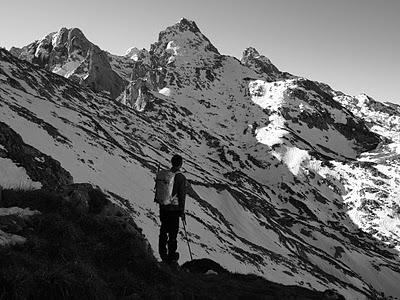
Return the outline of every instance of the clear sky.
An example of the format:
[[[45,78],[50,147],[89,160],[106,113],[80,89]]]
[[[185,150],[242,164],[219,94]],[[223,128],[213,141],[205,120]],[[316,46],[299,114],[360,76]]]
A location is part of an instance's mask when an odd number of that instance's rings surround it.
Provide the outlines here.
[[[398,92],[400,85],[400,0],[240,0],[140,0],[107,0],[0,0],[0,45],[8,49],[12,46],[23,46],[63,27],[79,27],[90,40],[101,48],[115,54],[122,54],[130,47],[147,48],[157,40],[159,32],[184,17],[195,21],[201,30],[222,53],[240,58],[244,49],[249,46],[253,46],[262,54],[268,57],[281,70],[327,83],[336,89],[355,96],[363,91],[378,100],[400,103],[400,96]]]

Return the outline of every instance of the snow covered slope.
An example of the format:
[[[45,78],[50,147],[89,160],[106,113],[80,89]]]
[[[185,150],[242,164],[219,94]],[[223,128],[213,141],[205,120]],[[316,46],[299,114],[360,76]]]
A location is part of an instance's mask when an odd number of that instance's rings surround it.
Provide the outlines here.
[[[399,249],[394,246],[400,221],[397,215],[392,218],[383,216],[396,201],[395,195],[384,198],[382,191],[396,191],[396,168],[389,169],[389,163],[378,160],[380,153],[396,162],[397,144],[381,136],[383,131],[390,136],[398,132],[394,126],[389,133],[385,127],[375,133],[371,124],[379,120],[376,116],[366,121],[334,97],[339,95],[314,82],[279,71],[268,59],[247,48],[242,62],[232,57],[222,55],[200,31],[194,22],[182,18],[179,23],[167,28],[148,52],[141,50],[132,69],[132,81],[121,101],[135,108],[108,99],[55,74],[17,59],[0,49],[0,120],[23,138],[23,142],[54,159],[70,174],[75,182],[89,182],[100,186],[116,202],[128,209],[151,243],[153,249],[157,249],[158,229],[158,210],[153,201],[154,174],[158,161],[167,166],[172,153],[180,153],[184,158],[185,174],[190,183],[187,203],[189,236],[195,258],[211,257],[229,270],[247,273],[256,273],[276,282],[299,285],[321,290],[334,287],[349,299],[379,299],[380,295],[399,297],[400,289],[397,283],[400,278]],[[360,207],[373,210],[371,199],[385,203],[387,208],[381,208],[371,221]],[[189,258],[181,234],[180,252],[183,262]],[[371,231],[372,223],[381,234]],[[364,188],[379,187],[380,191]],[[363,191],[365,200],[359,199]],[[132,89],[138,94],[132,97]]]
[[[372,131],[382,135],[383,142],[374,150],[363,154],[357,163],[351,167],[342,165],[338,166],[339,172],[348,178],[344,182],[348,192],[343,199],[350,205],[350,214],[360,228],[400,251],[400,227],[399,223],[400,211],[400,106],[392,103],[381,103],[364,94],[354,97],[343,95],[338,95],[334,98],[359,117],[364,119]]]

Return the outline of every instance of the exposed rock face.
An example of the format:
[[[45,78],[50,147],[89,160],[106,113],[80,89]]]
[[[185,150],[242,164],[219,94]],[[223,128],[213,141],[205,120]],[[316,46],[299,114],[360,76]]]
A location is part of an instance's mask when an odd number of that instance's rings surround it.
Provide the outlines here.
[[[363,120],[356,118],[342,107],[332,96],[326,93],[315,83],[309,80],[299,78],[271,83],[261,80],[252,81],[249,85],[249,91],[254,103],[266,110],[270,115],[269,122],[266,127],[257,129],[258,140],[274,148],[289,144],[291,148],[295,143],[300,148],[332,158],[339,160],[354,159],[363,152],[375,149],[381,141],[380,137],[370,131]],[[280,136],[286,136],[289,142],[274,140],[268,137],[278,131]],[[328,138],[335,136],[335,142]],[[345,145],[349,143],[353,145],[349,148]],[[337,143],[340,138],[341,142]]]
[[[6,247],[25,243],[26,239],[25,237],[21,235],[25,229],[29,226],[29,222],[30,218],[34,215],[39,214],[39,212],[28,208],[24,209],[17,207],[13,207],[5,208],[1,207],[2,203],[0,201],[0,247]]]
[[[222,56],[209,40],[209,39],[202,34],[195,22],[182,18],[180,22],[167,28],[159,34],[158,41],[151,45],[149,52],[143,51],[137,54],[137,60],[132,70],[131,81],[121,101],[126,104],[135,107],[139,110],[143,110],[150,101],[154,100],[153,97],[142,90],[143,81],[149,90],[157,92],[163,89],[167,85],[176,83],[178,86],[182,86],[182,82],[190,80],[195,80],[199,88],[201,84],[203,74],[211,80],[215,75],[213,69],[219,67]],[[185,73],[177,72],[177,70],[183,71]]]
[[[142,111],[153,98],[149,91],[157,90],[157,87],[164,85],[162,77],[162,72],[160,72],[161,68],[157,67],[148,51],[144,49],[139,50],[135,47],[133,51],[131,48],[126,56],[135,55],[132,59],[133,61],[130,72],[130,77],[129,82],[126,86],[125,90],[117,100],[131,107],[135,107],[138,111]]]
[[[265,80],[270,82],[275,81],[289,79],[294,79],[298,77],[286,72],[280,71],[266,56],[260,55],[258,51],[253,47],[249,47],[244,50],[241,61],[242,64],[257,72],[259,78],[263,78]]]
[[[399,141],[400,139],[395,133],[400,129],[400,106],[392,103],[383,103],[379,102],[365,94],[361,94],[355,97],[342,94],[338,94],[333,98],[345,107],[350,110],[353,114],[367,122],[368,126],[372,128],[377,132],[386,138],[395,141]]]
[[[103,91],[108,92],[111,98],[114,99],[119,96],[124,89],[126,84],[125,80],[113,70],[109,62],[109,56],[97,46],[88,41],[80,29],[76,28],[69,29],[65,28],[61,28],[58,32],[52,33],[46,36],[40,41],[36,41],[20,49],[14,47],[11,53],[18,58],[23,59],[43,67],[50,71],[75,81],[91,88],[96,92]]]
[[[20,57],[21,54],[23,50],[20,48],[15,47],[11,47],[9,51],[10,53],[16,57]]]
[[[140,111],[144,110],[145,106],[154,99],[148,91],[157,91],[164,86],[164,75],[165,71],[155,58],[146,49],[138,50],[135,47],[133,51],[132,48],[126,56],[130,56],[133,61],[132,67],[130,71],[130,77],[129,82],[126,86],[124,93],[117,100],[128,106],[133,107]]]
[[[274,65],[272,63],[268,58],[264,56],[259,54],[259,53],[255,48],[251,47],[244,49],[243,55],[241,61],[245,66],[252,68],[259,73],[262,74],[264,73],[269,75],[269,74],[273,75],[281,73],[278,68]]]
[[[127,57],[133,60],[133,61],[137,61],[139,59],[139,55],[141,51],[142,50],[140,50],[136,47],[132,47],[128,49],[125,54],[125,57]]]
[[[51,157],[26,144],[18,134],[4,122],[0,122],[0,144],[5,149],[4,153],[1,157],[10,159],[15,163],[23,167],[31,179],[42,183],[43,187],[52,187],[60,185],[72,183],[72,176],[65,170],[61,167],[59,162],[55,160]]]
[[[153,87],[149,81],[140,79],[138,79],[129,83],[124,92],[123,96],[121,100],[122,103],[131,107],[135,107],[139,111],[143,111],[146,107],[146,105],[154,99],[150,91]]]
[[[96,46],[92,46],[89,53],[88,57],[85,59],[89,62],[88,65],[88,73],[87,77],[83,80],[83,84],[89,87],[93,90],[97,92],[104,91],[104,90],[109,92],[112,99],[114,99],[120,95],[126,85],[126,81],[120,77],[117,73],[113,71],[108,61],[108,57],[106,53]]]
[[[57,32],[52,33],[46,36],[41,41],[36,41],[20,49],[14,49],[12,53],[13,55],[19,54],[17,57],[39,65],[53,72],[63,76],[68,77],[73,74],[75,69],[86,56],[92,45],[86,38],[80,29],[76,28],[69,29],[65,28],[62,28]]]
[[[203,67],[207,69],[218,63],[218,61],[221,55],[212,43],[200,31],[195,23],[195,22],[183,18],[180,22],[172,26],[166,28],[164,31],[160,32],[159,37],[157,42],[151,45],[149,53],[159,66],[164,67],[170,66],[173,67],[184,65],[194,71],[196,70],[192,68]]]

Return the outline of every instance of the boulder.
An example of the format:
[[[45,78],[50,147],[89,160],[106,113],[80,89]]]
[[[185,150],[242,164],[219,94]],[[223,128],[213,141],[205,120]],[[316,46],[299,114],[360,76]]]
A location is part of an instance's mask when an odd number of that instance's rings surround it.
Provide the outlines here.
[[[12,246],[18,244],[22,244],[26,242],[26,238],[23,237],[18,235],[12,234],[5,232],[0,229],[0,247]]]
[[[79,184],[73,184],[65,185],[58,187],[56,191],[63,199],[65,201],[71,204],[71,205],[76,211],[80,213],[85,214],[89,212],[90,204],[91,200],[88,192],[94,188],[89,184],[81,183]]]
[[[25,243],[26,239],[25,237],[21,236],[26,228],[29,226],[29,220],[32,216],[41,213],[37,211],[33,211],[28,208],[12,207],[6,208],[0,207],[0,245],[2,247]]]
[[[336,291],[337,290],[327,289],[329,290],[325,290],[322,294],[322,299],[320,300],[346,300],[343,296]]]
[[[197,259],[190,261],[186,262],[182,265],[182,269],[183,269],[191,273],[202,274],[212,275],[213,274],[226,274],[230,272],[224,268],[216,262],[212,260],[207,258],[202,258],[204,259]]]

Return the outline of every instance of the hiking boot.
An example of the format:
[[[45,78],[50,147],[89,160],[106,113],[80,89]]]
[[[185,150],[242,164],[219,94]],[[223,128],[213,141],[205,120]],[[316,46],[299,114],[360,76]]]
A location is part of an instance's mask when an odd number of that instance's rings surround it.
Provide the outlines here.
[[[169,255],[169,261],[175,263],[179,260],[179,254],[180,253],[176,252]]]
[[[167,263],[168,263],[169,259],[169,258],[166,254],[164,255],[160,255],[160,257],[162,261],[162,262]]]

